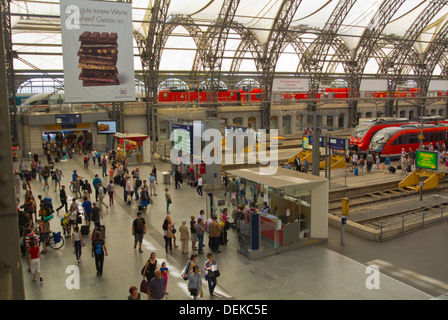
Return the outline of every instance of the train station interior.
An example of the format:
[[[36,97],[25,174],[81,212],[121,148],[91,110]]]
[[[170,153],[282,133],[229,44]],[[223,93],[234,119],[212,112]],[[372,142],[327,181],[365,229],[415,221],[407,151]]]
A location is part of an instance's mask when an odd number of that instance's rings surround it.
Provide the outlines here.
[[[0,160],[0,300],[124,300],[138,298],[187,302],[195,299],[205,303],[314,300],[448,300],[447,249],[448,187],[448,1],[415,0],[220,0],[2,0],[1,5],[1,73],[0,136],[3,145]],[[202,286],[195,293],[193,269],[185,268],[196,254]],[[154,253],[157,263],[150,276],[142,273]],[[101,212],[101,217],[91,218],[87,197]],[[140,243],[135,232],[144,218],[145,230]],[[213,268],[206,264],[210,252]],[[164,288],[156,287],[157,279],[164,283]]]

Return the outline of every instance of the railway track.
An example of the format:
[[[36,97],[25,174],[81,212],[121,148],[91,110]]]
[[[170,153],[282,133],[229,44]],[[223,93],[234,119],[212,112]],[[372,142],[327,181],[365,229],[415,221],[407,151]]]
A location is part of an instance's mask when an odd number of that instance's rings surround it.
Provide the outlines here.
[[[354,196],[353,195],[348,197],[349,199],[350,209],[356,208],[357,209],[363,206],[371,205],[376,203],[410,196],[414,196],[418,195],[415,190],[409,189],[404,189],[395,188],[387,190],[361,194]],[[337,199],[333,199],[329,201],[329,213],[336,215],[341,215],[341,207],[342,197]],[[441,180],[437,189],[428,190],[424,191],[424,194],[430,194],[439,193],[440,191],[448,189],[448,180]]]
[[[403,219],[408,220],[414,216],[419,219],[424,212],[427,217],[429,215],[440,216],[443,209],[448,207],[448,201],[444,201],[433,205],[404,210],[391,213],[378,217],[359,220],[358,223],[378,229],[386,225],[390,225],[395,223],[400,223]]]
[[[407,225],[413,221],[416,224],[425,224],[425,220],[444,218],[448,212],[448,196],[441,196],[441,191],[448,189],[448,180],[442,180],[439,184],[439,188],[424,191],[424,202],[419,202],[420,194],[414,190],[394,188],[387,190],[357,195],[349,197],[350,207],[348,220],[371,229],[376,230],[392,226],[398,227]],[[336,216],[342,216],[341,203],[341,199],[334,199],[329,202],[329,214]]]

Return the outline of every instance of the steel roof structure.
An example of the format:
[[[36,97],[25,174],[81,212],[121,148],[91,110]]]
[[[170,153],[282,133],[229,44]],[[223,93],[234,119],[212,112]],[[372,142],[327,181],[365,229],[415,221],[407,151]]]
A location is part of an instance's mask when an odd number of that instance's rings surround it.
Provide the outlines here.
[[[147,100],[148,133],[154,132],[153,127],[156,117],[154,106],[161,74],[187,74],[192,83],[207,82],[211,107],[218,87],[216,80],[224,76],[237,78],[250,76],[257,79],[265,93],[261,107],[263,128],[269,129],[271,90],[274,76],[282,75],[310,79],[310,94],[315,94],[320,85],[329,79],[343,79],[347,81],[352,98],[356,98],[363,78],[387,79],[389,92],[393,92],[400,83],[413,79],[425,98],[431,80],[448,78],[447,42],[448,38],[448,0],[132,0],[135,62],[136,73],[140,74],[145,85]],[[2,0],[3,33],[9,58],[7,65],[11,82],[13,77],[25,74],[28,78],[37,74],[60,78],[63,71],[59,11],[59,0]],[[356,121],[357,100],[351,99],[349,103],[349,125],[353,126]],[[11,92],[15,92],[12,83]]]

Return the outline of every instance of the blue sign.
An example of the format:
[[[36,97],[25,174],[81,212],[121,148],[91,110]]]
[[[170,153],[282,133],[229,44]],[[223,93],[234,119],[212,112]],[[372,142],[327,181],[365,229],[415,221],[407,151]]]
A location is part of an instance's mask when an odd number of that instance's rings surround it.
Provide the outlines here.
[[[313,145],[313,137],[311,134],[308,138],[308,143],[309,145]],[[319,137],[319,145],[320,147],[324,147],[323,141],[322,137]]]
[[[55,120],[56,124],[72,124],[81,123],[82,121],[81,114],[59,114],[55,115]]]
[[[329,137],[329,148],[332,149],[342,150],[346,150],[346,139],[336,138]]]

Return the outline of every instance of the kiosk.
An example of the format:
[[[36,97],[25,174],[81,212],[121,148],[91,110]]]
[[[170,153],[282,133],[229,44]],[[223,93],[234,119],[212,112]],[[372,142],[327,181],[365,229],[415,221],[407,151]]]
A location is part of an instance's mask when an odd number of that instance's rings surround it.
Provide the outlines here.
[[[117,133],[112,136],[117,137],[117,144],[116,148],[117,152],[117,158],[120,162],[126,157],[129,165],[146,163],[150,163],[151,159],[150,140],[148,135],[141,134],[137,133]]]
[[[288,246],[302,247],[327,241],[328,237],[328,179],[282,168],[278,168],[276,175],[263,175],[259,173],[262,168],[246,168],[248,169],[230,170],[227,174],[236,178],[239,189],[236,196],[238,205],[244,204],[250,213],[255,211],[249,208],[255,204],[256,212],[260,214],[260,231],[265,256],[271,248],[274,253]],[[229,199],[230,204],[235,199]]]

